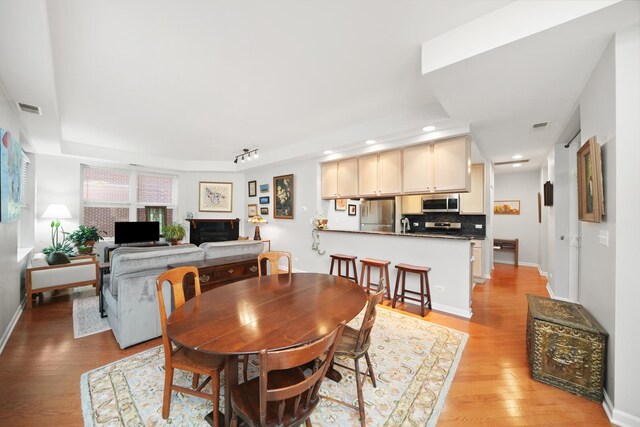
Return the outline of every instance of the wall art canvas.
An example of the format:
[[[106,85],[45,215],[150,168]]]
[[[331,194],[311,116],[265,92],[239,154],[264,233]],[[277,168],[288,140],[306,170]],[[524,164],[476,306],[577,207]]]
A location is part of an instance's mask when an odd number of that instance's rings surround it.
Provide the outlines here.
[[[338,211],[345,211],[347,207],[347,199],[335,199],[335,210]]]
[[[248,196],[251,197],[255,197],[257,192],[256,190],[257,188],[257,184],[255,180],[253,181],[249,181],[248,184]]]
[[[21,171],[23,154],[21,146],[17,141],[16,142],[8,129],[0,128],[0,198],[0,222],[13,222],[19,220],[21,209],[20,203],[21,183]]]
[[[262,204],[269,204],[270,202],[270,197],[268,196],[261,196],[259,199],[259,203]]]
[[[262,184],[258,187],[260,187],[260,191],[261,193],[265,193],[269,192],[269,184]]]
[[[520,215],[520,200],[503,200],[501,201],[494,201],[494,214],[499,215]]]
[[[273,212],[273,217],[277,219],[294,219],[294,178],[293,174],[288,175],[278,176],[273,178],[274,197]]]
[[[267,207],[261,207],[260,210],[260,214],[263,215],[269,215],[269,208]]]
[[[251,218],[257,215],[257,204],[249,204],[248,207],[248,218]]]
[[[348,207],[348,215],[351,216],[355,216],[356,214],[356,205],[354,204],[349,204]]]
[[[605,213],[604,205],[603,182],[601,158],[601,149],[594,136],[589,139],[577,152],[578,192],[578,214],[580,221],[599,223]]]
[[[232,198],[233,184],[228,182],[199,182],[199,211],[206,212],[232,212]]]

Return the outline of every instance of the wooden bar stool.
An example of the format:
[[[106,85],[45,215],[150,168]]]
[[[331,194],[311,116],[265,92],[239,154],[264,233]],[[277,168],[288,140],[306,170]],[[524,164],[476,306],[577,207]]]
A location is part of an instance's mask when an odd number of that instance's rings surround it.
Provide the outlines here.
[[[372,289],[370,285],[375,285],[374,291],[377,290],[378,284],[370,282],[371,267],[378,268],[379,272],[379,277],[382,278],[384,273],[385,283],[389,284],[389,275],[388,266],[390,261],[365,258],[360,261],[362,266],[361,271],[360,285],[370,294]],[[391,299],[390,286],[386,286],[387,299]]]
[[[338,261],[337,268],[338,266],[338,274],[336,275],[352,280],[356,283],[358,283],[358,278],[356,262],[357,257],[355,256],[340,254],[331,254],[331,261],[330,274],[333,274],[334,266],[334,262]],[[346,264],[346,274],[342,274],[342,264],[343,260]],[[351,277],[350,270],[350,266],[354,267],[353,268],[353,277]]]
[[[421,302],[421,316],[425,317],[425,305],[430,309],[432,308],[428,276],[428,272],[432,269],[429,267],[418,266],[406,264],[398,264],[394,267],[398,269],[395,288],[392,303],[392,308],[395,308],[397,299],[401,299],[404,304],[405,299]],[[420,292],[413,291],[405,289],[406,272],[415,273],[420,276]],[[400,294],[398,293],[401,276],[402,278],[402,286]],[[419,298],[407,296],[404,294],[410,294],[419,295]],[[425,295],[427,299],[425,304]]]

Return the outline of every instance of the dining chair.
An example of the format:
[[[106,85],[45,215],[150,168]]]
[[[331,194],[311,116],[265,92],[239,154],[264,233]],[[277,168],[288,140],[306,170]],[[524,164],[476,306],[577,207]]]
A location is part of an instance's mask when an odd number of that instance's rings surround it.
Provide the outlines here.
[[[231,391],[231,402],[232,412],[231,427],[237,427],[239,417],[251,426],[281,426],[300,425],[304,422],[307,426],[311,426],[310,416],[320,401],[319,390],[335,351],[337,343],[345,327],[345,320],[338,327],[323,337],[309,344],[289,349],[272,351],[262,350],[259,355],[260,371],[259,377],[242,383]],[[301,366],[312,362],[311,374],[306,375]]]
[[[374,372],[368,351],[371,342],[370,335],[376,320],[376,306],[383,300],[386,287],[384,278],[381,278],[377,292],[371,295],[368,302],[360,329],[355,329],[349,326],[346,326],[336,348],[335,355],[353,359],[354,363],[354,368],[332,361],[330,369],[335,365],[348,369],[355,372],[358,401],[358,407],[338,400],[338,402],[359,411],[361,426],[365,427],[365,408],[362,389],[363,385],[362,371],[360,373],[359,360],[364,356],[368,367],[365,375],[370,377],[373,387],[377,387]]]
[[[286,258],[288,262],[288,273],[290,277],[292,270],[292,266],[291,255],[289,252],[279,251],[271,251],[259,255],[258,258],[259,277],[263,276],[262,265],[262,261],[266,259],[270,263],[269,275],[275,275],[280,274],[279,266],[279,262],[281,258]],[[266,271],[263,273],[266,274]]]
[[[167,317],[162,289],[165,282],[169,282],[171,286],[175,308],[182,306],[185,302],[183,283],[184,277],[188,274],[194,274],[195,297],[201,294],[200,282],[197,268],[192,266],[174,268],[163,273],[158,278],[156,282],[162,332],[162,336],[165,358],[165,378],[162,413],[164,419],[169,418],[171,399],[171,391],[173,390],[213,401],[213,409],[214,425],[218,425],[219,410],[220,373],[224,366],[224,357],[203,353],[173,344],[167,334]],[[193,373],[192,389],[173,384],[174,369],[189,371]],[[212,385],[212,394],[202,392],[203,387],[210,381]],[[200,375],[209,377],[198,386]]]

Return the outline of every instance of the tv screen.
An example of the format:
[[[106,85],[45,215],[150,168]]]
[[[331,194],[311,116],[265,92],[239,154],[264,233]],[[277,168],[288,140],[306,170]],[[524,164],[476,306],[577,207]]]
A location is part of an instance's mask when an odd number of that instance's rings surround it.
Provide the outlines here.
[[[160,223],[156,221],[149,221],[145,222],[115,222],[115,237],[114,235],[115,244],[123,244],[147,242],[154,242],[159,240],[160,236]]]

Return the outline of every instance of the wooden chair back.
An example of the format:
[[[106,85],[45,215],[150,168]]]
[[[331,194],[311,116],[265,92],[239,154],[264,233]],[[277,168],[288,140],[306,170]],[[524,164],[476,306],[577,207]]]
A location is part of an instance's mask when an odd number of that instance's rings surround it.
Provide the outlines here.
[[[383,300],[384,294],[386,291],[385,279],[381,277],[378,288],[378,291],[370,296],[368,303],[358,335],[355,345],[355,352],[359,353],[366,350],[371,332],[375,323],[377,315],[376,306]]]
[[[267,402],[278,402],[278,425],[282,425],[285,415],[288,415],[295,420],[304,420],[309,417],[319,402],[319,389],[333,358],[336,347],[344,329],[346,321],[342,321],[337,328],[322,338],[304,346],[283,350],[273,351],[261,350],[260,355],[260,425],[266,425],[267,419]],[[299,367],[312,361],[315,361],[310,375],[298,383],[281,388],[269,388],[268,380],[269,372]],[[289,407],[285,402],[293,398],[293,404]],[[292,412],[288,414],[284,413],[287,405]]]
[[[166,366],[170,366],[170,358],[173,351],[170,340],[166,331],[167,316],[166,312],[164,296],[162,291],[164,282],[170,282],[174,304],[174,308],[176,309],[185,303],[185,298],[183,286],[183,282],[186,275],[193,274],[194,278],[195,296],[199,296],[201,293],[200,281],[197,268],[193,266],[175,268],[164,272],[157,278],[156,285],[157,290],[163,343],[165,356]]]
[[[269,271],[269,275],[275,275],[279,274],[279,260],[282,258],[287,258],[288,266],[288,273],[290,277],[292,270],[292,263],[291,254],[287,252],[281,251],[271,251],[259,255],[258,260],[259,273],[259,277],[266,275],[266,270],[264,273],[262,270],[262,262],[265,258],[270,265]]]

